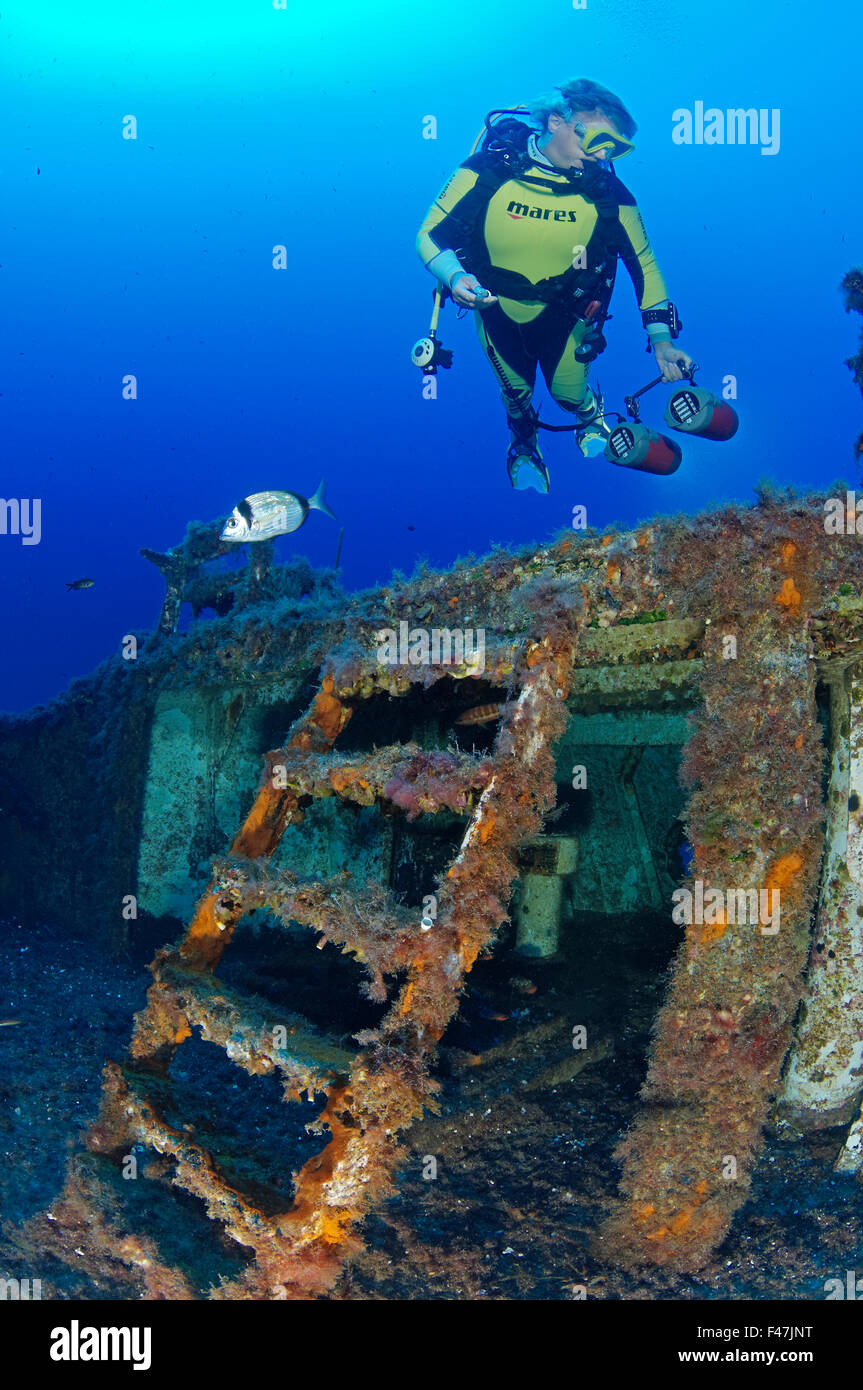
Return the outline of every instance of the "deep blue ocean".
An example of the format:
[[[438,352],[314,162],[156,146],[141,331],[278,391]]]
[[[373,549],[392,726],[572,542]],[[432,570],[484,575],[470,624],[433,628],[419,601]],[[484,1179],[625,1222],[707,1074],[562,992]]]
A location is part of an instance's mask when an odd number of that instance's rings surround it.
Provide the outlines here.
[[[178,544],[189,520],[221,517],[250,492],[281,487],[309,496],[325,475],[329,503],[343,522],[342,579],[348,589],[386,582],[395,567],[409,573],[422,557],[443,568],[459,555],[546,538],[569,525],[574,505],[585,504],[592,527],[751,497],[760,478],[817,490],[858,473],[852,446],[861,426],[861,400],[843,360],[856,350],[858,323],[845,312],[838,282],[859,259],[863,204],[856,139],[860,63],[856,6],[740,1],[698,6],[678,0],[494,0],[411,7],[398,0],[330,4],[143,0],[137,5],[10,0],[0,15],[0,102],[3,107],[1,497],[40,502],[40,543],[0,534],[5,670],[0,707],[17,711],[48,700],[158,618],[163,580],[138,552]],[[589,77],[618,93],[639,124],[635,150],[617,168],[636,198],[684,329],[679,342],[701,365],[698,381],[716,391],[732,375],[742,427],[730,443],[684,440],[684,465],[668,479],[580,459],[570,435],[543,436],[552,493],[512,492],[504,468],[508,436],[497,387],[468,322],[447,305],[439,332],[456,359],[428,401],[409,351],[428,326],[433,283],[413,248],[420,221],[448,175],[467,155],[489,108],[517,104],[571,77]],[[628,275],[620,269],[607,350],[595,368],[610,408],[655,375]],[[766,113],[773,146],[674,142],[675,112],[744,107]],[[315,512],[301,531],[278,541],[278,558],[303,553],[317,566],[334,564],[339,527]],[[661,387],[645,399],[645,421],[661,421]],[[535,397],[547,419],[564,420],[541,384]],[[65,584],[86,575],[93,588],[68,592]],[[274,268],[275,247],[285,247],[285,268]]]

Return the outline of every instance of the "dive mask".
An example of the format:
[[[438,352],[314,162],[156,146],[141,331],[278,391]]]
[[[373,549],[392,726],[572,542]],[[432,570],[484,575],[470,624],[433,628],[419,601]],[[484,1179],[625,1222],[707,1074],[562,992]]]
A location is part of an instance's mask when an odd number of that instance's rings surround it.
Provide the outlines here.
[[[593,126],[585,126],[579,121],[574,124],[575,133],[581,138],[585,153],[603,161],[614,160],[630,152],[635,148],[633,143],[606,130]]]

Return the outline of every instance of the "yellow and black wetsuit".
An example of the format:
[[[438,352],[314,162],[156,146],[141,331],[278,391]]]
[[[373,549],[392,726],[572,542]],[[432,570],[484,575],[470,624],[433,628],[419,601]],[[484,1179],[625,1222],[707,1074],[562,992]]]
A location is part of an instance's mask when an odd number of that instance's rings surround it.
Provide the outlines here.
[[[560,169],[546,161],[523,125],[523,149],[503,163],[482,152],[466,160],[451,176],[426,215],[417,238],[417,250],[428,268],[449,287],[460,273],[472,273],[499,301],[474,314],[479,339],[501,384],[504,404],[510,417],[528,410],[539,365],[553,397],[563,408],[590,417],[596,404],[587,380],[589,364],[573,355],[589,330],[579,316],[587,302],[600,302],[599,325],[607,313],[618,255],[628,267],[641,310],[667,304],[667,291],[634,199],[609,168],[587,165],[583,171]],[[663,324],[648,328],[653,341],[671,340]]]

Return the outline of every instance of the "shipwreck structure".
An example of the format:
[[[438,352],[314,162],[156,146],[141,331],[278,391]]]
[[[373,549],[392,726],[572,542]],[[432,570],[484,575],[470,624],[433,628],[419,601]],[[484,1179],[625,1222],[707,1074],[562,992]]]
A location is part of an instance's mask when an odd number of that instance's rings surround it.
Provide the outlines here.
[[[655,1028],[639,1117],[620,1141],[621,1200],[595,1237],[595,1253],[610,1264],[697,1270],[721,1241],[746,1196],[766,1125],[845,1126],[835,1165],[850,1174],[863,1167],[863,587],[863,522],[845,485],[830,498],[761,492],[756,505],[658,521],[629,532],[571,533],[540,549],[493,554],[354,596],[300,564],[277,566],[259,549],[249,569],[218,569],[216,528],[196,528],[186,547],[156,559],[167,583],[159,630],[141,641],[133,661],[117,656],[55,705],[0,729],[9,796],[0,885],[6,910],[50,917],[61,883],[72,919],[117,950],[141,918],[179,917],[187,926],[152,962],[153,982],[126,1059],[106,1065],[102,1105],[42,1235],[58,1251],[71,1243],[96,1269],[109,1261],[150,1297],[307,1298],[333,1290],[365,1216],[390,1192],[405,1131],[436,1099],[435,1059],[478,957],[491,949],[512,914],[519,958],[554,958],[571,902],[601,913],[667,911],[681,927],[672,976]],[[286,1198],[245,1189],[189,1124],[171,1086],[188,1040],[205,1040],[254,1078],[278,1079],[289,1105],[316,1103],[319,1150],[299,1165]],[[319,949],[353,959],[371,1018],[349,1039],[228,982],[232,936],[251,913],[264,933],[313,934]],[[105,1174],[144,1154],[159,1188],[192,1195],[242,1250],[243,1267],[216,1286],[196,1289],[123,1204]],[[63,796],[54,798],[50,847],[36,770],[61,734],[73,751]],[[175,634],[183,599],[218,616]]]

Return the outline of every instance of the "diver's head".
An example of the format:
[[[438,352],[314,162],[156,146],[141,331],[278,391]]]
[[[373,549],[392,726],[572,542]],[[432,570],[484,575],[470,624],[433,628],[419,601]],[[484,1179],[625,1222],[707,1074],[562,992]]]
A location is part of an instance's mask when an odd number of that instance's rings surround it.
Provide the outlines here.
[[[582,169],[586,163],[593,164],[607,161],[610,151],[616,149],[622,151],[627,143],[613,123],[599,111],[577,111],[566,117],[555,112],[549,116],[546,136],[539,139],[538,144],[547,158],[558,167]]]
[[[575,79],[562,84],[550,94],[537,99],[528,106],[532,122],[538,131],[538,144],[548,159],[559,167],[581,169],[586,165],[617,158],[633,148],[631,141],[637,129],[636,123],[619,98],[607,89],[587,79]]]

